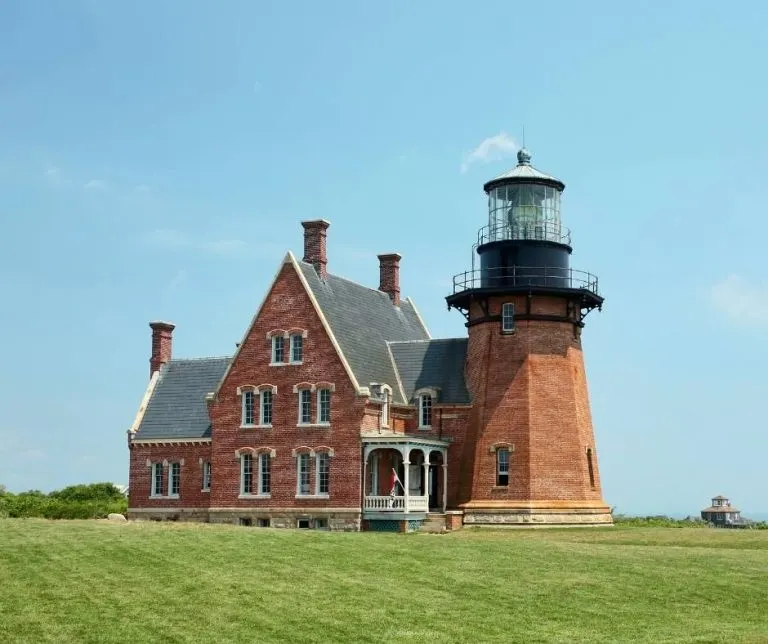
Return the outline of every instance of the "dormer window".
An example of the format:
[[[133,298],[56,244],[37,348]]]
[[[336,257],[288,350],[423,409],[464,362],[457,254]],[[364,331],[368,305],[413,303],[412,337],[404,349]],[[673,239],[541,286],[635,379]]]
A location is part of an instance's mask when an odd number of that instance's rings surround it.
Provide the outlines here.
[[[371,402],[378,403],[381,405],[380,410],[380,428],[390,428],[390,410],[392,395],[392,390],[390,386],[386,384],[371,383]]]
[[[515,310],[514,304],[507,302],[502,305],[502,333],[513,333],[515,329],[515,322],[514,318]]]
[[[434,400],[434,394],[430,391],[419,393],[417,400],[418,415],[419,425],[419,429],[430,429],[432,425],[432,412]]]

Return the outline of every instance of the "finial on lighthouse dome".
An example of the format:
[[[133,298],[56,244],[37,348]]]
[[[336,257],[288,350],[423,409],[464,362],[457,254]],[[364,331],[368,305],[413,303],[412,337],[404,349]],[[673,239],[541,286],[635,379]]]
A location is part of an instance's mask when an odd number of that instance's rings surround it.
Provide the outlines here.
[[[518,164],[521,165],[530,165],[531,158],[531,154],[527,148],[524,147],[519,150],[517,154]]]

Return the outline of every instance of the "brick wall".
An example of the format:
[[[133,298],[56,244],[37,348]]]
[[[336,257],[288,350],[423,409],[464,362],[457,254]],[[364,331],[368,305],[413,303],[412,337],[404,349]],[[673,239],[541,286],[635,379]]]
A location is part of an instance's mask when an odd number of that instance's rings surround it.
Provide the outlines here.
[[[571,323],[534,320],[518,320],[514,334],[502,335],[499,321],[484,322],[470,327],[467,363],[467,380],[474,402],[460,466],[461,484],[458,491],[459,502],[483,500],[525,500],[600,501],[601,494],[580,337]],[[496,488],[496,456],[491,449],[497,442],[514,445],[510,460],[509,486]],[[534,296],[529,304],[531,313],[562,315],[566,312],[566,299]],[[527,304],[524,297],[491,299],[489,309],[490,315],[500,315],[502,302],[514,301],[517,313],[525,313]],[[593,448],[595,487],[590,486],[586,449]],[[484,315],[477,303],[470,312],[471,320]]]
[[[157,445],[135,444],[130,445],[129,490],[129,509],[142,508],[189,508],[196,507],[207,508],[210,501],[210,492],[202,492],[202,467],[199,460],[211,461],[211,444],[175,444]],[[178,499],[160,498],[150,498],[151,486],[151,468],[147,463],[148,459],[151,462],[175,461],[179,462],[183,460],[181,467],[180,492]],[[163,474],[163,495],[167,495],[168,483],[168,468],[165,468]]]
[[[292,265],[284,264],[257,320],[242,343],[216,399],[210,406],[213,425],[213,455],[214,483],[211,500],[212,506],[223,508],[359,508],[362,471],[360,439],[359,434],[365,407],[364,399],[358,397],[337,354]],[[297,469],[292,449],[328,447],[335,451],[330,463],[330,495],[328,499],[296,499]],[[240,483],[240,463],[234,452],[245,447],[275,449],[275,456],[271,462],[271,499],[239,499]],[[292,387],[303,382],[329,382],[335,385],[331,407],[331,425],[327,428],[298,428],[298,398]],[[239,386],[264,384],[275,385],[272,429],[241,429],[241,399],[236,392]],[[270,366],[271,346],[266,334],[275,329],[306,329],[302,365]],[[313,394],[313,418],[316,412],[317,396]],[[312,459],[312,490],[315,482],[314,460]]]

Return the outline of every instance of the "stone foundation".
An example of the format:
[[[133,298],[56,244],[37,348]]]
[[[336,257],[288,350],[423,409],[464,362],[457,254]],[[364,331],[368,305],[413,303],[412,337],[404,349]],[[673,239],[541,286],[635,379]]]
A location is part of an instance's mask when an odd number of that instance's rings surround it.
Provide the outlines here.
[[[609,507],[602,504],[554,501],[518,502],[506,502],[500,503],[476,501],[465,504],[463,522],[465,526],[490,527],[570,527],[613,526],[613,519]]]
[[[253,508],[238,509],[234,508],[192,509],[154,508],[128,509],[127,518],[134,521],[146,520],[163,521],[186,521],[207,522],[221,524],[249,525],[257,527],[326,529],[334,531],[359,531],[361,527],[361,514],[356,511],[333,511],[297,509],[262,510]]]

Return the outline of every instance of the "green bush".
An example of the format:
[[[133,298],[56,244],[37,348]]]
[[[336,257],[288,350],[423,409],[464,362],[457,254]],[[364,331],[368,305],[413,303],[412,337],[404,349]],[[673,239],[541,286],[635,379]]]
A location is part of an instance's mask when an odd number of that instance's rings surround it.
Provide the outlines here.
[[[17,494],[9,493],[5,490],[0,496],[0,518],[37,518],[60,519],[89,519],[104,518],[111,513],[124,514],[127,510],[127,498],[111,483],[95,483],[97,484],[71,486],[46,495],[38,490],[33,490]]]
[[[648,516],[644,517],[630,516],[619,514],[614,514],[614,524],[619,525],[637,527],[664,527],[683,528],[700,527],[704,528],[709,525],[700,518],[690,517],[683,519],[677,519],[663,515]]]

